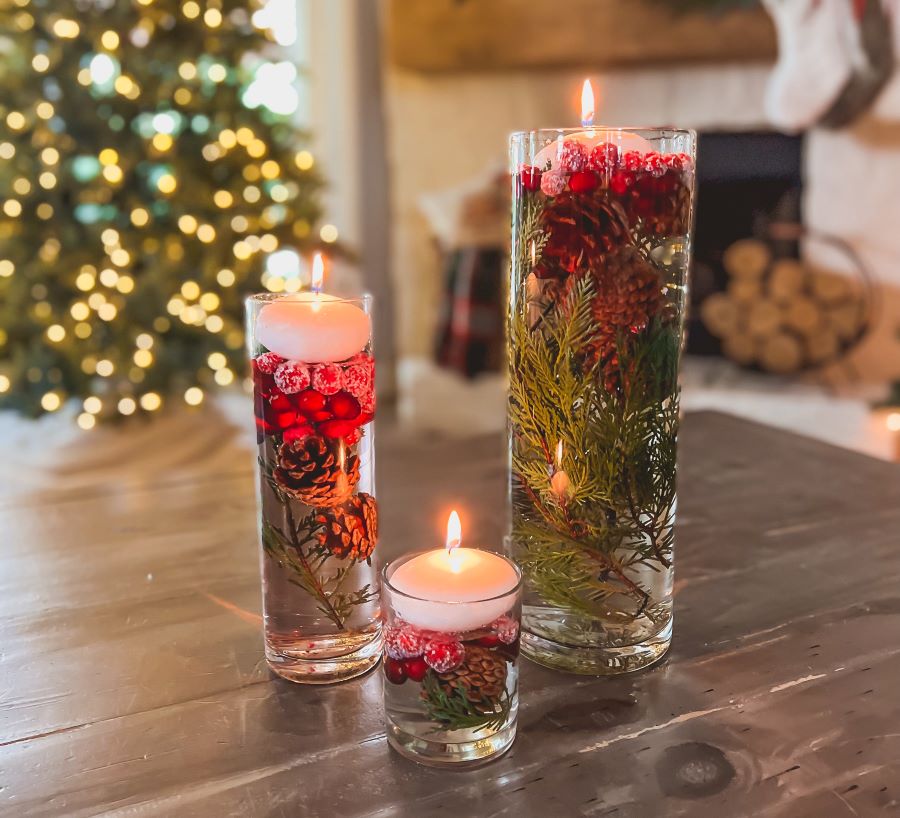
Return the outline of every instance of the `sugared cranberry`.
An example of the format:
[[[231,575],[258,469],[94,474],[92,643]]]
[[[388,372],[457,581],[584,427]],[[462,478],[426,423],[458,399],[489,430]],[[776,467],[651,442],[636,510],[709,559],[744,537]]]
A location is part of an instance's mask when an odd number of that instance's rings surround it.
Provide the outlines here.
[[[412,680],[418,682],[423,680],[428,670],[428,666],[424,659],[420,657],[404,660],[404,667],[407,677]]]
[[[295,441],[301,441],[312,434],[313,430],[311,426],[304,423],[292,426],[284,431],[283,436],[284,443],[289,443]]]
[[[272,375],[279,365],[284,362],[283,358],[276,354],[271,352],[267,352],[261,354],[254,359],[254,368],[263,373]]]
[[[623,154],[621,161],[621,164],[624,169],[630,171],[637,171],[641,169],[643,164],[643,154],[638,151],[628,151]]]
[[[384,629],[383,634],[385,650],[388,656],[397,659],[408,659],[421,656],[427,643],[427,637],[416,628],[403,622],[398,623]]]
[[[560,195],[565,190],[567,179],[565,172],[551,171],[543,174],[541,181],[541,190],[545,195],[553,197]]]
[[[654,177],[660,177],[664,175],[666,171],[666,164],[661,155],[656,152],[649,152],[644,157],[642,169]]]
[[[565,171],[572,172],[583,170],[587,165],[588,156],[585,145],[578,141],[574,140],[565,140],[561,147],[557,164],[559,168]]]
[[[407,671],[402,661],[387,656],[384,660],[384,672],[386,677],[391,683],[399,685],[404,683],[407,678]]]
[[[428,643],[423,654],[425,662],[432,668],[439,673],[449,672],[461,664],[465,655],[465,649],[461,642],[450,639],[437,639]]]
[[[524,189],[532,192],[540,189],[542,172],[537,167],[526,165],[522,165],[519,172],[519,178]]]
[[[572,192],[577,194],[590,192],[596,188],[599,184],[599,179],[596,173],[589,171],[581,171],[573,173],[569,179],[569,187]]]
[[[595,146],[591,151],[588,164],[590,168],[600,172],[607,172],[612,170],[618,165],[619,159],[619,150],[617,146],[611,143],[607,142]]]
[[[307,389],[310,385],[310,377],[308,369],[304,364],[296,362],[286,362],[279,365],[274,374],[274,379],[277,386],[286,394],[295,394]]]
[[[322,364],[315,367],[312,372],[312,386],[324,395],[331,395],[339,391],[341,387],[342,371],[340,367],[335,364]]]

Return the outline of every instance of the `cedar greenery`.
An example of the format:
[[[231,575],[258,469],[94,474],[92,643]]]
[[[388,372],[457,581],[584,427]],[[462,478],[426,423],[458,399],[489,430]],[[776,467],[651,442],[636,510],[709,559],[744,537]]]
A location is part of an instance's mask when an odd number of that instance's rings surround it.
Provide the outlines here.
[[[428,718],[439,725],[435,730],[486,729],[500,729],[507,723],[513,700],[505,688],[500,697],[488,705],[471,701],[462,686],[455,686],[449,694],[441,685],[439,677],[433,670],[429,670],[423,680],[421,694]]]
[[[677,382],[680,330],[663,309],[640,333],[617,339],[618,387],[609,389],[597,358],[590,355],[590,341],[598,329],[591,310],[598,288],[591,274],[571,279],[559,300],[543,306],[538,321],[532,320],[524,292],[512,300],[510,320],[510,425],[512,432],[513,538],[528,585],[546,601],[589,617],[603,617],[611,597],[625,595],[633,600],[633,616],[654,616],[649,595],[633,578],[633,569],[645,566],[657,571],[670,567],[674,539],[675,463],[679,397]],[[518,270],[529,272],[541,249],[548,238],[541,228],[538,196],[524,196],[520,231],[514,236]],[[549,478],[556,464],[553,453],[559,440],[563,445],[562,467],[570,480],[569,492],[562,498],[552,492]],[[645,258],[653,258],[644,246]]]

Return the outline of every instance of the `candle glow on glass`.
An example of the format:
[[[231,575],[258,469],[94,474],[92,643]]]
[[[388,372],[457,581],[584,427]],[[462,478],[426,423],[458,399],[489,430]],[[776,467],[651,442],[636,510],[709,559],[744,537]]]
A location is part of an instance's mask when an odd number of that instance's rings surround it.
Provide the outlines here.
[[[311,288],[313,292],[317,294],[321,293],[324,281],[324,260],[321,252],[316,252],[313,258],[311,274]]]
[[[555,468],[550,479],[551,488],[561,501],[568,495],[570,487],[570,481],[567,474],[562,468],[563,448],[563,443],[560,438],[557,445],[555,455]]]

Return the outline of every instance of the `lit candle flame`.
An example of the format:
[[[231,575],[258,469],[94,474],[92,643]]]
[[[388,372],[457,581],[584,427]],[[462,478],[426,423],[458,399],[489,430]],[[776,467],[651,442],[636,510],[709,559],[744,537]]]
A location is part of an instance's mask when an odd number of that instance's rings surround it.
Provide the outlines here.
[[[447,522],[446,549],[448,554],[452,554],[454,549],[459,548],[461,541],[461,524],[459,516],[455,509],[450,514]]]
[[[311,289],[317,294],[321,293],[324,279],[324,261],[321,253],[316,253],[313,259],[311,277]]]
[[[536,263],[536,245],[534,240],[532,240],[530,248],[531,260],[532,267],[534,267]]]
[[[592,126],[595,114],[594,107],[595,103],[593,90],[589,79],[585,79],[582,90],[581,101],[581,123],[583,127],[587,127]]]
[[[313,258],[311,276],[311,288],[314,295],[314,299],[312,303],[312,310],[317,313],[321,308],[321,299],[320,297],[324,279],[324,261],[321,253],[316,253]]]

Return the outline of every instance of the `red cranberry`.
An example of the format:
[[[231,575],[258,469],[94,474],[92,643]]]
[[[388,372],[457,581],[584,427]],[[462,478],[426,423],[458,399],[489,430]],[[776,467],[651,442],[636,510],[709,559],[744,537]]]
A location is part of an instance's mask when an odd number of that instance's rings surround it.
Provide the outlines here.
[[[519,178],[523,187],[527,191],[536,191],[540,189],[540,185],[542,173],[537,167],[526,165],[522,165],[519,172]]]
[[[569,188],[574,193],[586,193],[595,189],[599,184],[599,179],[595,172],[589,171],[579,171],[572,174],[569,179]]]
[[[422,657],[415,658],[404,660],[404,667],[407,677],[412,680],[418,682],[423,680],[428,670],[428,666]]]
[[[606,172],[613,169],[617,166],[619,159],[619,151],[617,146],[611,143],[608,142],[593,146],[589,158],[589,166],[595,170],[602,172]]]
[[[476,644],[488,648],[494,648],[500,644],[499,636],[495,634],[488,634],[476,640]]]
[[[391,683],[399,685],[404,683],[407,678],[407,671],[402,661],[393,659],[389,657],[384,657],[384,672],[386,677]]]
[[[634,174],[626,171],[616,171],[610,180],[610,190],[617,195],[624,195],[630,187],[634,184],[635,180]]]
[[[331,439],[337,439],[345,437],[355,430],[357,425],[355,421],[339,420],[327,420],[319,424],[319,432],[325,437]]]
[[[621,161],[621,165],[627,170],[636,171],[642,168],[644,155],[638,151],[628,151],[623,154]]]
[[[293,405],[303,412],[308,413],[318,412],[324,410],[326,405],[326,397],[314,389],[309,389],[299,393],[293,397]]]
[[[328,398],[327,408],[336,419],[351,420],[357,417],[360,413],[360,402],[346,391],[341,391]]]
[[[284,442],[289,443],[295,441],[300,441],[311,435],[313,432],[313,428],[307,424],[301,423],[285,430],[283,436]]]
[[[271,407],[276,411],[282,412],[283,411],[290,411],[294,409],[294,406],[289,398],[283,394],[278,394],[273,397],[270,402]]]

